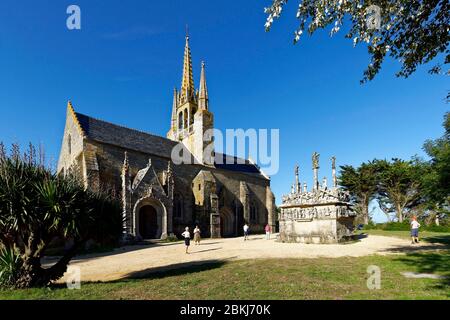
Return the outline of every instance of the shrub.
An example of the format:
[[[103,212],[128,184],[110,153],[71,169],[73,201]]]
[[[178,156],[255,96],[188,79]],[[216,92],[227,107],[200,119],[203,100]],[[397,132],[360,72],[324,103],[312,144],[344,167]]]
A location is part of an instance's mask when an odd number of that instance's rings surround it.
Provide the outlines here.
[[[410,226],[409,222],[401,222],[403,223],[395,222],[388,222],[386,223],[382,223],[376,224],[370,223],[364,226],[363,230],[374,230],[395,231],[409,231],[411,227]],[[436,232],[450,232],[450,228],[449,226],[441,225],[442,226],[430,225],[428,226],[423,223],[421,223],[421,228],[419,228],[423,231]]]
[[[423,230],[433,232],[441,232],[450,233],[450,227],[448,226],[443,226],[432,225],[428,226],[425,226],[421,229]]]
[[[377,229],[377,223],[376,225],[373,221],[369,221],[369,223],[363,226],[363,230],[370,230]]]
[[[117,243],[122,233],[122,216],[119,203],[103,193],[90,191],[85,189],[83,183],[73,176],[64,176],[57,175],[42,165],[38,165],[31,160],[31,156],[21,158],[16,151],[12,156],[0,155],[0,241],[6,248],[14,246],[19,252],[21,257],[20,270],[14,269],[15,285],[22,288],[29,287],[45,286],[63,276],[71,259],[81,250],[89,239],[101,243]],[[49,245],[56,237],[64,240],[71,239],[73,244],[53,266],[46,268],[41,267],[41,259]]]
[[[386,223],[382,224],[380,229],[382,230],[389,231],[406,231],[410,230],[410,226],[409,222],[388,222],[390,223]]]
[[[175,242],[179,241],[179,240],[176,235],[170,235],[170,237],[169,235],[165,241],[168,242]]]
[[[2,246],[0,249],[0,286],[5,287],[10,287],[14,286],[19,276],[22,264],[22,260],[20,254],[16,248],[9,246]]]

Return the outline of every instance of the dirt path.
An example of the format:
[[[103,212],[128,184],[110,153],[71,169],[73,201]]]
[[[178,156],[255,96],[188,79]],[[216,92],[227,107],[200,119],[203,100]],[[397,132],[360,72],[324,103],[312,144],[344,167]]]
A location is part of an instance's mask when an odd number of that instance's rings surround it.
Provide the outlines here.
[[[191,254],[184,254],[184,243],[169,243],[144,246],[133,246],[120,248],[111,253],[106,254],[82,256],[72,261],[70,266],[77,266],[81,268],[82,281],[109,281],[138,275],[147,272],[172,268],[176,268],[194,263],[205,263],[209,261],[219,261],[239,259],[274,258],[298,258],[341,257],[347,256],[356,257],[374,254],[385,254],[398,253],[421,249],[437,249],[444,246],[427,244],[411,245],[408,240],[391,237],[377,236],[372,235],[358,242],[349,244],[323,245],[287,243],[279,243],[274,240],[265,240],[263,236],[251,236],[250,241],[243,241],[243,238],[221,239],[211,239],[203,240],[200,246],[190,246]]]

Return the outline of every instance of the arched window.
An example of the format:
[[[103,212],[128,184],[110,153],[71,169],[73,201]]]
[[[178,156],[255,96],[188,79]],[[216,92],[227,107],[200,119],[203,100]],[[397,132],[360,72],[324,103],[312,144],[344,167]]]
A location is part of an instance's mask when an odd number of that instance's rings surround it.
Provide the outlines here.
[[[71,136],[69,133],[67,141],[68,153],[71,154],[72,152],[72,145]]]
[[[186,108],[184,111],[184,128],[187,129],[188,127],[188,111]]]
[[[196,111],[194,107],[191,108],[190,120],[190,124],[191,126],[194,122],[194,115]]]
[[[183,112],[181,112],[183,111],[179,112],[178,117],[178,129],[181,130],[183,129]]]

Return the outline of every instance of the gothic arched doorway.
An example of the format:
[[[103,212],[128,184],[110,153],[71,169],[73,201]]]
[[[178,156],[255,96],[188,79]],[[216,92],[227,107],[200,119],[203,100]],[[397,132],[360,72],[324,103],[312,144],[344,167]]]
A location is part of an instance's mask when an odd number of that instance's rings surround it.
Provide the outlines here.
[[[222,208],[220,211],[221,225],[220,223],[221,229],[221,236],[224,237],[230,237],[235,236],[235,218],[231,209],[227,208]]]
[[[144,197],[137,201],[133,209],[134,229],[134,235],[141,239],[161,239],[167,237],[168,222],[167,217],[167,211],[165,206],[159,199],[152,197]]]
[[[144,205],[146,206],[141,207],[139,211],[139,233],[143,239],[154,239],[159,238],[158,233],[158,221],[157,210],[153,206],[149,205]]]

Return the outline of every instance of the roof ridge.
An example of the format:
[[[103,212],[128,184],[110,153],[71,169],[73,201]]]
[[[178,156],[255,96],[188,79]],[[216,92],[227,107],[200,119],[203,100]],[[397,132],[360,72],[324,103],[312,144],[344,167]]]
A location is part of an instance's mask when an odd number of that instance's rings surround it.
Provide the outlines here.
[[[99,121],[118,127],[132,131],[137,132],[151,136],[159,138],[166,140],[168,140],[174,143],[178,143],[178,142],[168,139],[162,136],[151,133],[141,130],[133,128],[128,127],[123,125],[118,124],[108,121],[94,117],[82,113],[76,112],[75,113],[89,118],[94,120]]]
[[[67,108],[72,116],[74,120],[77,127],[77,128],[82,136],[86,137],[87,135],[85,131],[83,129],[78,118],[77,114],[74,109],[72,103],[70,99],[67,104]]]

